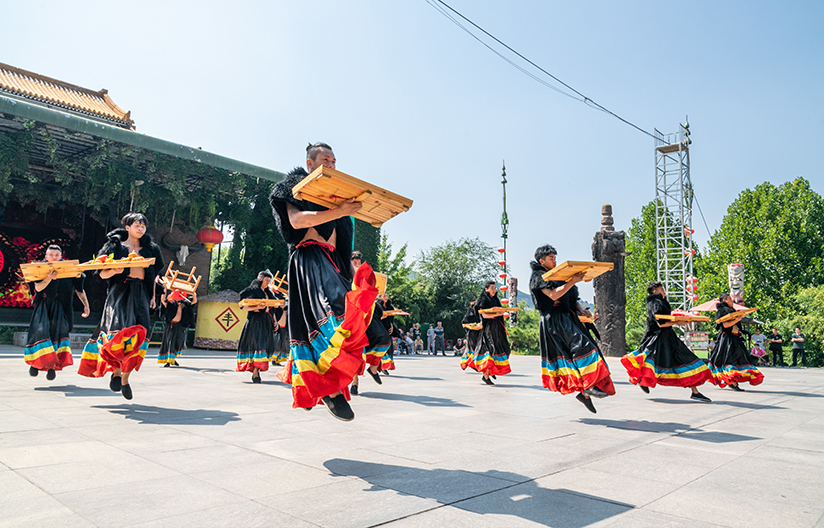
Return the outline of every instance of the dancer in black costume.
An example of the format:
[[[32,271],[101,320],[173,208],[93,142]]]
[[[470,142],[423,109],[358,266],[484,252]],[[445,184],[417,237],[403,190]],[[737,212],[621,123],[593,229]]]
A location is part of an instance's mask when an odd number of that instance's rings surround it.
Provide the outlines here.
[[[548,244],[535,249],[535,260],[530,263],[532,270],[530,288],[535,306],[541,313],[539,328],[542,360],[542,381],[545,388],[563,394],[579,393],[575,396],[592,413],[597,412],[590,397],[602,398],[616,393],[608,367],[599,350],[579,318],[581,311],[576,283],[583,280],[584,273],[579,273],[565,282],[544,280],[543,275],[556,266],[556,249]]]
[[[160,299],[164,307],[163,317],[165,325],[157,361],[165,367],[179,366],[177,360],[185,346],[187,332],[194,322],[194,312],[193,307],[197,302],[197,295],[193,292],[191,301],[180,290],[171,292],[165,290]]]
[[[708,381],[712,381],[712,375],[706,364],[691,351],[675,333],[671,327],[679,323],[672,321],[658,321],[655,314],[670,315],[672,310],[662,283],[654,280],[647,287],[647,329],[637,349],[623,356],[621,360],[629,375],[630,381],[638,386],[646,393],[658,384],[666,386],[689,387],[692,393],[690,399],[708,404],[711,400],[699,392],[697,387]]]
[[[462,355],[460,366],[464,370],[468,367],[477,371],[474,361],[476,352],[480,341],[482,329],[473,330],[466,327],[466,336],[465,343],[466,349]],[[471,301],[466,313],[461,321],[462,325],[476,325],[482,322],[475,306],[477,301]]]
[[[483,381],[488,385],[494,385],[491,378],[510,373],[511,369],[509,362],[509,356],[511,351],[503,315],[496,315],[479,312],[480,310],[503,306],[497,296],[497,289],[495,281],[487,281],[484,286],[484,290],[476,301],[475,307],[480,315],[483,326],[477,348],[473,359],[475,371],[483,373]]]
[[[728,386],[734,391],[744,392],[738,385],[742,382],[748,382],[753,385],[759,385],[763,380],[764,376],[751,362],[748,350],[742,337],[742,330],[740,322],[745,314],[728,321],[717,324],[716,327],[720,332],[716,345],[710,357],[710,369],[716,385],[721,387]],[[730,294],[724,293],[719,296],[715,318],[717,320],[722,317],[736,312]]]
[[[348,402],[349,384],[364,365],[363,355],[366,348],[380,346],[367,338],[366,327],[370,324],[377,291],[374,274],[366,263],[352,276],[350,268],[350,258],[353,247],[353,220],[349,217],[363,206],[358,201],[348,200],[331,209],[308,201],[296,199],[291,190],[309,174],[299,167],[292,170],[285,179],[273,187],[270,200],[277,225],[290,250],[288,278],[289,288],[289,307],[290,359],[277,376],[293,386],[293,407],[309,409],[322,402],[336,418],[346,421],[353,420],[354,414]],[[309,172],[321,166],[335,168],[336,159],[329,144],[317,143],[307,148],[306,165]]]
[[[33,299],[34,308],[28,331],[27,342],[24,353],[25,362],[30,365],[29,374],[36,377],[41,370],[47,371],[46,378],[50,381],[56,378],[56,371],[60,371],[65,367],[73,364],[69,335],[73,327],[73,311],[72,304],[74,292],[82,302],[84,307],[82,317],[89,317],[89,305],[84,290],[85,273],[77,278],[56,279],[57,272],[51,269],[44,280],[29,283],[29,291]],[[45,262],[57,262],[62,260],[62,249],[56,245],[49,245],[45,254]]]
[[[122,259],[132,255],[155,259],[154,263],[145,268],[138,267],[101,270],[98,275],[108,283],[108,292],[102,317],[97,330],[85,346],[77,374],[92,377],[101,377],[111,371],[110,389],[115,392],[121,392],[125,399],[132,399],[133,394],[129,379],[132,371],[139,370],[148,348],[147,333],[151,327],[150,310],[155,308],[156,271],[164,268],[163,259],[159,248],[147,233],[147,218],[139,213],[129,213],[122,218],[123,228],[116,229],[108,234],[108,241],[97,254],[103,256],[111,255],[113,259]]]
[[[252,372],[252,383],[261,383],[260,371],[268,371],[269,364],[275,352],[274,323],[269,307],[252,308],[248,306],[244,308],[247,312],[247,319],[238,342],[237,357],[237,372]],[[260,272],[255,280],[246,288],[240,292],[241,299],[275,299],[274,295],[269,288],[269,284],[273,276],[270,271],[265,270]]]
[[[272,366],[281,366],[282,362],[288,360],[289,352],[288,315],[288,306],[282,307],[275,307],[271,312],[274,322],[274,347],[275,351],[272,360]]]

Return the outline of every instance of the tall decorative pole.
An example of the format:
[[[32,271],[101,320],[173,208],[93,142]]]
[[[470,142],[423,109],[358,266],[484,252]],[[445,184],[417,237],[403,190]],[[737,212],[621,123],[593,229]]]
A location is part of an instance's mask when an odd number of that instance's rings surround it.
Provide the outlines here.
[[[500,254],[499,264],[501,265],[501,272],[498,276],[502,279],[503,285],[499,288],[503,294],[503,298],[501,302],[503,306],[517,305],[517,278],[508,277],[506,267],[507,262],[506,253],[506,249],[508,234],[507,232],[509,223],[506,208],[506,185],[507,183],[505,165],[505,160],[502,169],[502,178],[501,180],[503,192],[503,210],[501,220],[501,224],[502,232],[501,236],[502,240],[502,247],[498,250]],[[517,322],[514,312],[513,314],[505,314],[505,318],[509,318],[510,326],[514,326]]]

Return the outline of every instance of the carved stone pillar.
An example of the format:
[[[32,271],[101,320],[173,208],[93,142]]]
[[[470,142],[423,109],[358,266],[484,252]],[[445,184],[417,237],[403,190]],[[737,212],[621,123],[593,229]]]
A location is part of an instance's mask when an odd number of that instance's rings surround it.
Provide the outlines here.
[[[600,262],[611,262],[615,265],[613,270],[598,277],[593,282],[595,293],[595,309],[600,317],[596,319],[595,324],[601,337],[601,351],[606,356],[620,357],[626,353],[626,296],[624,266],[626,244],[624,231],[615,231],[613,225],[612,206],[607,204],[602,207],[602,228],[595,234],[592,250],[593,260]]]

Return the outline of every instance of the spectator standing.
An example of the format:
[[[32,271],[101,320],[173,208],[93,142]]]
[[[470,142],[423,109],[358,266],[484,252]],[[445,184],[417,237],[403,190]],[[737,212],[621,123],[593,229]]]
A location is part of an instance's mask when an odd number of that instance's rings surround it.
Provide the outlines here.
[[[801,331],[799,327],[795,327],[795,332],[791,335],[792,347],[792,365],[793,367],[797,366],[797,359],[800,354],[802,366],[806,367],[806,360],[804,350],[805,335]]]
[[[434,351],[436,356],[439,346],[444,356],[446,356],[446,348],[444,338],[444,329],[442,326],[442,322],[438,322],[437,326],[434,330]]]
[[[783,341],[783,337],[778,332],[776,328],[772,328],[768,341],[769,341],[769,348],[773,355],[773,366],[784,366],[782,345]]]
[[[430,323],[427,332],[427,350],[430,355],[434,352],[435,340],[435,333],[434,326]]]

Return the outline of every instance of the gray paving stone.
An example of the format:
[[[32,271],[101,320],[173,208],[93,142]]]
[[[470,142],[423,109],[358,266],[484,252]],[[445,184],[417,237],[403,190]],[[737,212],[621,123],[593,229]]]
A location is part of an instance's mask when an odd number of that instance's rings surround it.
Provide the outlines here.
[[[77,491],[55,494],[55,498],[97,526],[117,528],[190,513],[238,502],[240,497],[188,476],[178,475],[161,479],[146,480],[124,484],[110,485],[97,489],[92,493],[85,491]]]
[[[433,508],[439,505],[436,501],[399,493],[395,491],[372,485],[361,480],[344,477],[338,477],[341,481],[310,490],[310,492],[298,491],[261,498],[258,502],[320,526],[338,528],[372,526]]]
[[[328,471],[313,468],[288,461],[271,458],[269,462],[261,463],[225,466],[220,469],[202,472],[198,471],[189,475],[193,477],[248,499],[256,499],[293,491],[308,490],[340,481],[338,476],[330,475]]]
[[[764,384],[741,394],[705,387],[714,404],[701,406],[685,399],[685,390],[658,387],[649,397],[628,383],[620,364],[610,359],[618,395],[596,402],[598,415],[591,415],[572,397],[551,393],[540,386],[539,358],[512,356],[513,374],[499,379],[495,388],[482,385],[477,374],[460,371],[457,358],[397,357],[398,370],[380,386],[365,378],[362,396],[352,398],[357,420],[348,424],[335,420],[321,407],[310,412],[292,409],[290,389],[266,373],[262,385],[254,385],[234,369],[234,355],[193,351],[176,370],[159,368],[148,360],[134,379],[135,399],[129,402],[108,390],[106,379],[86,379],[66,370],[53,385],[29,376],[19,356],[4,357],[0,350],[0,525],[25,526],[376,526],[473,526],[647,527],[778,526],[785,528],[821,526],[824,429],[824,370],[770,369]],[[739,515],[728,515],[731,503]]]
[[[92,460],[72,461],[59,464],[26,468],[17,470],[17,472],[50,494],[64,493],[73,490],[87,490],[121,485],[129,483],[139,483],[148,479],[178,476],[177,472],[163,466],[124,452],[115,458],[107,457],[103,460],[98,461]]]
[[[247,500],[221,506],[155,520],[134,525],[133,528],[223,528],[229,526],[234,526],[246,528],[268,528],[272,527],[285,528],[316,528],[317,526],[284,513],[267,507],[254,501]]]

